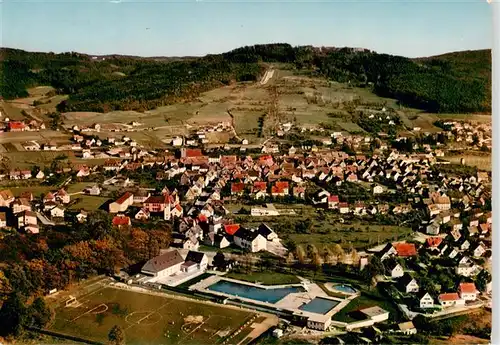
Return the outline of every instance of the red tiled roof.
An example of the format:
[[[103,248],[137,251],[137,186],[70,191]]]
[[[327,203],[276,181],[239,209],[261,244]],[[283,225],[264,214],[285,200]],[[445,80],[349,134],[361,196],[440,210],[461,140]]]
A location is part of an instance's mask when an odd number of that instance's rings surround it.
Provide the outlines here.
[[[124,194],[118,199],[116,201],[117,204],[123,204],[126,200],[132,196],[133,195],[129,192],[127,192]]]
[[[169,200],[169,199],[168,195],[163,195],[161,196],[151,196],[147,198],[144,202],[144,204],[168,204]]]
[[[443,239],[440,237],[430,237],[426,239],[426,242],[429,247],[436,247],[440,245],[442,243]]]
[[[8,125],[10,129],[23,129],[25,126],[26,125],[22,122],[16,121],[12,121],[8,123],[10,124]]]
[[[128,225],[130,224],[130,219],[128,216],[124,216],[120,215],[121,216],[115,216],[112,221],[113,226]]]
[[[393,245],[397,252],[398,256],[404,257],[409,256],[413,256],[417,254],[415,244],[411,243],[397,243]]]
[[[227,234],[232,235],[240,228],[240,225],[238,224],[227,224],[223,226]]]
[[[289,187],[289,185],[287,181],[279,181],[281,182],[276,182],[275,185],[277,188],[282,189],[288,189]]]
[[[459,290],[463,293],[474,293],[477,291],[476,287],[474,283],[461,283],[459,286]]]
[[[254,182],[253,189],[254,193],[256,191],[263,191],[265,192],[267,188],[267,183],[262,181],[257,181],[259,182]]]
[[[444,293],[439,295],[439,300],[444,301],[455,301],[460,299],[458,293]]]
[[[200,214],[198,217],[198,220],[201,222],[207,222],[208,220],[208,219],[204,214]]]
[[[336,195],[330,195],[328,198],[328,202],[330,203],[331,201],[331,203],[335,202],[338,203],[339,201],[339,197]]]
[[[203,155],[201,149],[186,149],[185,152],[185,157],[198,157]]]
[[[343,203],[339,203],[339,207],[341,208],[345,208],[349,206],[347,202],[341,202]]]
[[[243,191],[245,186],[244,183],[232,183],[231,186],[231,192],[234,193],[238,193]]]

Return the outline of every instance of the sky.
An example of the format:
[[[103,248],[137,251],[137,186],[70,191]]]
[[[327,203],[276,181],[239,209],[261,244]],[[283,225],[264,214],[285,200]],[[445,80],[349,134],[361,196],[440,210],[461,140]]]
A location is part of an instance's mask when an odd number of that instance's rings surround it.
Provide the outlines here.
[[[178,1],[156,0],[0,0],[0,46],[33,51],[48,51],[57,52],[74,51],[91,54],[121,54],[145,56],[197,56],[228,51],[241,46],[268,43],[288,43],[295,45],[331,46],[340,47],[361,47],[384,53],[413,57],[428,56],[454,51],[491,48],[493,39],[492,5],[480,0],[367,0],[363,1],[349,0],[338,1],[284,0],[273,1],[241,0],[214,1],[206,0],[184,0]]]

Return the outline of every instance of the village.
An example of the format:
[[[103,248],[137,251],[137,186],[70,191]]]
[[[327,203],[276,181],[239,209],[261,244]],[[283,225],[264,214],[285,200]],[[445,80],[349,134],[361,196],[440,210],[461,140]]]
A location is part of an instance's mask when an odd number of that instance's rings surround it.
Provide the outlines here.
[[[26,151],[78,151],[83,159],[104,159],[102,164],[19,169],[1,172],[0,177],[7,184],[0,192],[0,227],[3,232],[18,231],[35,236],[57,225],[83,223],[98,209],[111,215],[112,226],[118,228],[142,226],[159,221],[170,223],[171,239],[169,248],[162,248],[159,256],[150,259],[134,272],[123,270],[119,279],[129,284],[155,289],[165,287],[173,289],[193,281],[187,291],[222,297],[249,308],[264,310],[303,325],[311,331],[326,331],[336,329],[359,332],[380,323],[385,331],[410,336],[418,331],[411,321],[418,316],[440,319],[491,307],[491,178],[489,173],[461,165],[453,165],[441,159],[449,146],[438,141],[447,138],[451,144],[462,141],[473,151],[491,147],[491,128],[451,121],[443,123],[443,132],[425,135],[420,141],[399,137],[393,144],[370,136],[331,132],[322,144],[295,147],[282,139],[270,140],[259,148],[249,147],[248,140],[240,140],[239,145],[205,148],[205,131],[227,131],[227,123],[195,130],[191,137],[172,137],[170,149],[147,150],[126,135],[101,139],[91,134],[100,130],[98,123],[88,128],[71,127],[72,143],[65,146],[34,141],[23,144]],[[309,245],[307,250],[270,225],[283,220],[303,217],[304,212],[324,212],[337,223],[384,224],[401,228],[405,223],[412,233],[404,239],[344,247],[345,255],[337,255],[325,246],[324,253]],[[398,315],[397,319],[375,302],[362,309],[350,311],[363,313],[360,319],[335,316],[363,293],[351,283],[315,283],[314,278],[302,276],[304,267],[321,267],[332,263],[350,266],[360,276],[368,276],[368,282],[382,287]],[[291,284],[279,284],[265,289],[289,289],[278,299],[261,299],[262,283],[230,278],[231,272],[253,272],[263,260],[287,263],[293,276],[293,267],[300,267],[295,274],[299,279]],[[9,121],[5,126],[10,131],[40,130],[40,124]],[[37,195],[25,187],[21,193],[16,192],[18,182],[47,186],[49,192]],[[77,209],[78,199],[102,201],[93,207]],[[331,304],[327,310],[318,310],[317,305],[326,302]],[[283,132],[298,130],[286,123]],[[284,333],[277,327],[276,336]]]

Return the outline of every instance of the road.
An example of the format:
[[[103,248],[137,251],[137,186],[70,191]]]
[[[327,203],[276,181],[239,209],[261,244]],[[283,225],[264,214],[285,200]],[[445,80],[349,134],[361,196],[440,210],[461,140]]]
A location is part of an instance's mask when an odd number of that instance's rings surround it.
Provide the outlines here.
[[[266,71],[260,82],[261,86],[262,85],[268,84],[266,83],[272,78],[274,74],[274,70],[272,69]]]

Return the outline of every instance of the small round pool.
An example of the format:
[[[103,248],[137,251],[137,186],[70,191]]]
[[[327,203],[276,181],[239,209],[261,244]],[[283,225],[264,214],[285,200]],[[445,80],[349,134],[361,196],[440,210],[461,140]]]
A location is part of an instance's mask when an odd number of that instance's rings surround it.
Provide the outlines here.
[[[357,290],[352,287],[348,285],[342,284],[338,284],[340,285],[335,285],[334,284],[333,289],[338,291],[342,293],[349,294],[353,294],[357,293]]]

